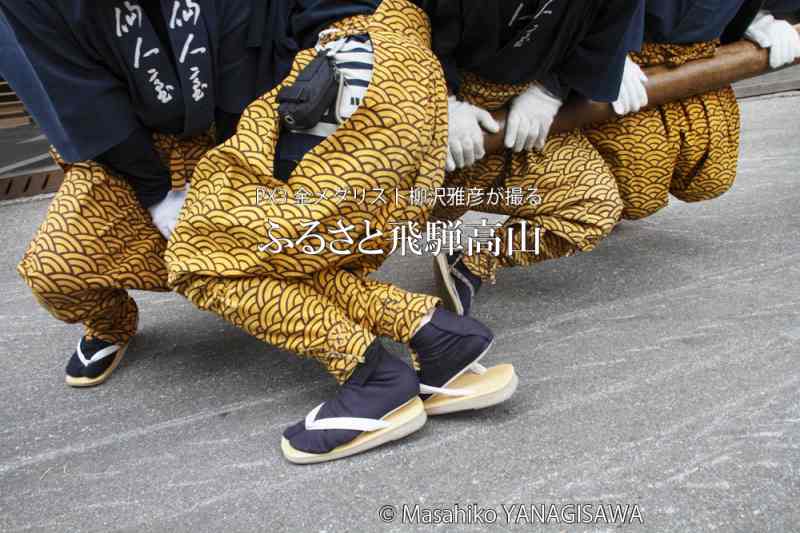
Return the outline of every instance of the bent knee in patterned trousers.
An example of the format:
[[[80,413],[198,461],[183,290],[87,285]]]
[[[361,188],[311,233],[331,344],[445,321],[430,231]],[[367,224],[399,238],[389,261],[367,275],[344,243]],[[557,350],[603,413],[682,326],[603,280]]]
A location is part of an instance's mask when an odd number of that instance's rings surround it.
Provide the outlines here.
[[[340,383],[347,380],[376,336],[386,336],[407,344],[424,317],[438,304],[438,299],[367,279],[367,275],[378,269],[392,247],[392,231],[396,223],[426,222],[429,209],[413,204],[394,192],[439,187],[443,182],[447,127],[447,92],[441,67],[430,49],[430,27],[424,12],[406,0],[386,0],[373,16],[348,19],[334,25],[331,39],[368,34],[374,48],[374,65],[370,85],[359,108],[338,129],[306,154],[284,182],[275,177],[275,157],[280,132],[277,99],[280,86],[247,107],[235,136],[219,148],[209,152],[198,165],[184,211],[166,253],[171,286],[201,308],[213,312],[267,343],[318,360]],[[314,49],[299,53],[291,73],[282,85],[293,83],[301,69],[315,56]],[[373,195],[365,202],[352,193],[337,199],[334,191],[357,189],[386,192],[381,203]],[[314,228],[313,246],[296,245],[310,226]],[[264,248],[276,239],[293,245],[269,250]],[[381,235],[362,247],[362,237],[380,231]],[[259,197],[287,199],[283,201],[258,202]],[[336,228],[349,228],[346,239]]]
[[[53,151],[54,158],[65,171],[64,182],[48,208],[47,215],[18,266],[18,272],[40,302],[56,319],[71,323],[84,323],[86,335],[114,343],[124,344],[136,333],[138,322],[138,309],[127,290],[168,291],[166,263],[163,258],[167,242],[153,225],[149,214],[139,203],[133,190],[125,179],[115,176],[100,164],[92,161],[67,164]],[[173,136],[155,135],[155,146],[172,172],[173,185],[181,186],[186,183],[197,161],[213,145],[213,135],[207,134],[193,139],[179,140]]]
[[[173,288],[200,308],[217,314],[260,340],[302,356],[316,359],[340,383],[346,382],[358,364],[363,362],[366,351],[377,336],[388,337],[407,345],[424,318],[439,302],[435,297],[407,292],[392,285],[368,279],[365,274],[339,270],[317,272],[308,279],[277,279],[269,277],[231,278],[186,276]]]
[[[668,206],[670,195],[686,202],[699,202],[717,198],[732,187],[737,174],[740,136],[740,111],[733,88],[728,87],[619,118],[604,124],[586,129],[586,135],[606,160],[617,181],[624,204],[623,218],[640,219],[651,215]],[[717,43],[700,43],[693,45],[671,45],[647,43],[640,54],[634,55],[635,60],[644,67],[660,65],[677,66],[692,60],[714,56]]]
[[[602,158],[579,131],[552,136],[542,153],[530,152],[487,157],[471,168],[448,177],[447,185],[488,191],[497,183],[502,183],[502,188],[516,188],[523,191],[526,197],[535,190],[536,201],[525,200],[519,206],[503,202],[490,205],[485,201],[471,209],[487,213],[509,216],[498,233],[500,255],[484,252],[465,257],[464,262],[471,272],[486,280],[494,280],[497,269],[519,266],[528,266],[542,261],[555,259],[593,250],[603,238],[609,234],[618,221],[623,209],[615,181]],[[451,219],[463,216],[463,210],[439,209],[435,216]],[[533,253],[537,228],[539,232],[538,254]],[[510,255],[505,252],[510,249],[514,250]]]
[[[593,250],[602,239],[610,233],[621,215],[622,204],[614,178],[604,160],[579,129],[550,137],[543,151],[515,153],[508,150],[501,154],[488,156],[471,167],[451,173],[446,177],[445,186],[483,191],[482,201],[469,209],[509,217],[498,233],[501,253],[497,255],[485,252],[465,257],[464,262],[471,272],[485,280],[493,281],[499,268],[523,266]],[[490,110],[501,108],[514,96],[525,90],[525,85],[497,85],[466,72],[461,97],[467,101]],[[494,189],[515,189],[520,189],[527,198],[519,205],[513,205],[507,201],[489,203],[489,192]],[[457,220],[466,213],[467,207],[438,207],[434,214],[438,219]],[[539,232],[539,254],[519,250],[534,250],[537,228]],[[528,201],[527,197],[535,194],[536,202]],[[523,220],[527,231],[523,237]],[[509,240],[518,243],[509,247]],[[510,248],[514,250],[510,255],[505,252]],[[527,241],[523,248],[521,238]]]

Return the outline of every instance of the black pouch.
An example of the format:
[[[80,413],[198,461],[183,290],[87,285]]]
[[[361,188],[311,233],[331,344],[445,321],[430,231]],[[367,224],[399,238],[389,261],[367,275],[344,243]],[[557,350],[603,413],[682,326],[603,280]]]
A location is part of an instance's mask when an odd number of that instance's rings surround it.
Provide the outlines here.
[[[299,74],[294,84],[281,90],[278,95],[278,112],[283,123],[288,127],[295,130],[304,130],[311,129],[319,123],[325,113],[332,105],[337,97],[339,88],[340,74],[334,63],[334,58],[330,56],[326,50],[322,50]]]

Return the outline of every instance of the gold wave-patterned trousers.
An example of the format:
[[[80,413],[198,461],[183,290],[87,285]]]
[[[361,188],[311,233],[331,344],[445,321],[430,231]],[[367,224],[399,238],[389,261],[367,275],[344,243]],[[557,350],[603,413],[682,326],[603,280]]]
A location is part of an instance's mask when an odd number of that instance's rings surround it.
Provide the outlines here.
[[[336,25],[332,40],[346,35],[369,34],[375,51],[373,77],[361,106],[338,130],[305,155],[286,183],[275,179],[274,167],[279,128],[277,94],[283,86],[293,83],[299,72],[316,55],[312,49],[300,53],[285,83],[250,105],[244,113],[235,136],[202,159],[193,177],[192,187],[166,255],[171,286],[202,309],[216,313],[264,342],[319,361],[339,383],[347,380],[377,336],[385,336],[407,344],[427,314],[440,302],[434,297],[412,293],[366,277],[382,264],[392,246],[392,233],[397,224],[426,222],[429,209],[414,205],[395,191],[440,187],[443,181],[447,131],[447,93],[442,71],[430,49],[430,24],[422,11],[405,0],[385,0],[373,16],[348,19]],[[277,242],[298,243],[311,224],[318,224],[311,239],[301,245],[279,249]],[[338,190],[367,192],[336,196]],[[348,228],[347,235],[336,232],[339,227]],[[365,242],[364,236],[382,234]]]
[[[49,207],[47,214],[18,267],[18,271],[37,299],[55,318],[70,323],[84,323],[86,335],[114,343],[125,343],[136,333],[138,322],[138,308],[127,290],[168,291],[166,263],[163,258],[167,242],[153,224],[148,211],[141,206],[128,182],[95,161],[67,164],[53,150],[52,155],[65,172],[64,181]],[[156,134],[154,138],[157,149],[171,172],[173,187],[183,187],[188,181],[195,166],[205,152],[213,146],[213,132],[181,141],[175,136]]]
[[[696,202],[714,199],[725,193],[732,187],[737,174],[740,132],[740,112],[733,89],[728,87],[626,116],[586,130],[587,136],[603,155],[615,175],[624,204],[623,218],[639,219],[652,215],[668,205],[670,195],[686,202]],[[710,57],[716,53],[717,43],[710,42],[690,45],[645,44],[640,54],[633,54],[633,59],[643,67],[662,65],[676,67],[693,60]]]
[[[609,234],[619,219],[622,207],[615,181],[603,158],[579,130],[551,136],[542,152],[530,151],[515,153],[509,150],[497,155],[489,155],[471,167],[447,174],[445,186],[483,190],[480,203],[469,208],[477,211],[509,216],[497,234],[503,251],[513,247],[514,253],[495,255],[487,251],[465,257],[464,262],[471,272],[485,280],[494,281],[498,269],[517,266],[528,266],[539,262],[593,250],[603,238]],[[489,110],[500,109],[526,89],[527,85],[498,85],[466,73],[460,94],[463,100]],[[524,202],[493,201],[489,191],[520,189],[526,198]],[[438,206],[435,212],[437,219],[454,220],[464,215],[466,208]],[[532,254],[536,228],[540,229],[540,254]],[[523,220],[528,230],[524,236],[521,230]]]

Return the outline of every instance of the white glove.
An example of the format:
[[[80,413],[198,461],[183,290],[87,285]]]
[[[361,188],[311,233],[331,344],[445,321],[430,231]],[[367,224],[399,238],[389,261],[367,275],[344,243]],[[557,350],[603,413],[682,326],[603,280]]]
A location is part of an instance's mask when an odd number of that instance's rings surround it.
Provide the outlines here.
[[[148,209],[151,215],[154,224],[161,234],[168,240],[171,236],[176,226],[181,211],[186,200],[189,189],[189,184],[183,190],[171,190],[162,201],[152,206]]]
[[[769,12],[761,11],[747,30],[745,36],[762,47],[770,49],[770,66],[774,69],[793,63],[800,55],[800,34],[785,20],[776,20]]]
[[[484,135],[484,129],[492,133],[497,133],[500,127],[488,111],[468,103],[457,100],[456,96],[452,96],[448,99],[449,117],[449,141],[446,168],[447,172],[452,172],[459,169],[471,166],[485,156]]]
[[[619,97],[612,105],[615,113],[621,116],[636,112],[647,106],[649,100],[645,84],[649,79],[639,66],[628,57],[626,59],[622,82],[620,89]]]
[[[531,87],[515,98],[512,102],[506,129],[505,146],[517,152],[536,148],[540,150],[544,148],[553,121],[562,104],[561,100],[551,95],[539,83],[534,83]]]

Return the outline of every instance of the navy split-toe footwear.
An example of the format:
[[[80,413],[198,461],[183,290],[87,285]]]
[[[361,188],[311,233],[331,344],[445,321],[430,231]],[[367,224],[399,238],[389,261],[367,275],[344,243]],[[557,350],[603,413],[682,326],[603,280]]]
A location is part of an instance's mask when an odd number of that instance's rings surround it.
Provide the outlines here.
[[[436,309],[430,321],[421,328],[412,339],[410,346],[418,355],[420,369],[418,373],[421,384],[420,393],[428,415],[438,415],[484,408],[501,403],[511,397],[517,388],[518,378],[512,365],[500,365],[487,369],[478,362],[490,351],[494,338],[493,333],[482,323],[472,318],[458,315],[444,309]]]
[[[79,388],[93,387],[101,384],[107,380],[121,361],[127,348],[127,344],[115,344],[92,337],[82,337],[75,351],[67,364],[65,381],[67,385]]]
[[[434,258],[434,270],[439,292],[447,309],[461,316],[469,316],[476,295],[482,284],[481,278],[473,274],[463,262],[463,251],[448,255],[442,254]]]
[[[420,429],[428,419],[419,396],[419,381],[415,372],[406,364],[393,356],[376,339],[365,355],[365,360],[355,371],[348,381],[342,385],[335,397],[312,410],[304,420],[288,428],[283,434],[282,445],[284,456],[291,462],[301,464],[319,463],[351,456],[402,438]]]

